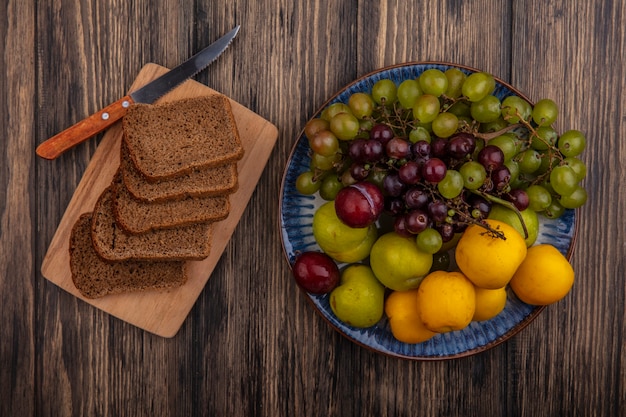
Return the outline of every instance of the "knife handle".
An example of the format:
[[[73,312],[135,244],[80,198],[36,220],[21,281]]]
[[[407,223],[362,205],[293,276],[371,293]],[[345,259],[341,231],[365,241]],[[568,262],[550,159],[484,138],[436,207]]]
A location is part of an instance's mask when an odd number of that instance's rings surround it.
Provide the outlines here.
[[[43,142],[37,147],[36,152],[40,157],[51,160],[56,158],[64,152],[72,147],[81,143],[107,128],[123,117],[126,113],[133,101],[129,94],[63,131]]]

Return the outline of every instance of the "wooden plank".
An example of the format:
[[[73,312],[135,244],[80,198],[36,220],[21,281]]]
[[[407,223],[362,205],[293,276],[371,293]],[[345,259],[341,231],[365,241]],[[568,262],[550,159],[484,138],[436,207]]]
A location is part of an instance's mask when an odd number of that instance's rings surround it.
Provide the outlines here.
[[[434,2],[421,1],[407,2],[377,2],[359,1],[359,18],[357,26],[358,52],[357,67],[359,76],[382,67],[399,63],[414,61],[442,61],[460,64],[487,71],[500,78],[506,78],[510,68],[511,51],[508,47],[511,34],[509,2],[489,0],[467,2],[444,1]]]
[[[200,32],[231,22],[242,24],[233,53],[216,63],[216,69],[199,75],[209,86],[229,96],[279,126],[280,136],[257,189],[218,267],[219,279],[210,280],[185,325],[194,335],[194,369],[203,369],[191,385],[197,393],[194,409],[207,416],[246,415],[320,415],[336,409],[337,396],[336,375],[327,370],[336,353],[330,348],[341,342],[335,332],[311,309],[293,281],[281,249],[278,216],[279,186],[287,156],[305,122],[333,92],[354,77],[356,51],[355,26],[357,10],[355,0],[336,2],[315,0],[306,2],[284,0],[236,1],[230,2],[198,2],[198,28]],[[348,363],[340,371],[352,373]]]
[[[188,262],[188,282],[179,288],[163,291],[150,291],[107,296],[100,299],[87,299],[80,294],[73,284],[69,267],[69,236],[73,225],[80,214],[91,211],[99,195],[110,183],[119,165],[119,150],[122,136],[121,123],[116,124],[108,130],[93,157],[69,205],[50,246],[42,265],[42,274],[60,287],[106,312],[143,329],[164,337],[173,337],[182,324],[210,276],[233,232],[252,194],[277,139],[277,130],[275,126],[236,102],[232,102],[233,112],[246,154],[238,163],[238,190],[230,196],[231,210],[228,218],[215,224],[211,254],[204,261]],[[190,80],[161,98],[158,102],[171,102],[179,99],[217,93],[196,81]],[[154,64],[148,64],[141,71],[130,91],[138,88],[168,70]]]
[[[34,44],[35,40],[35,8],[34,1],[4,1],[0,15],[0,64],[3,74],[0,78],[0,91],[3,99],[0,103],[0,203],[0,323],[0,415],[34,415],[35,409],[33,399],[36,388],[35,374],[36,360],[36,337],[35,330],[36,300],[34,288],[35,268],[29,258],[34,251],[33,239],[36,234],[34,214],[34,158],[31,152],[35,130],[33,123],[37,107],[32,99],[36,92]]]
[[[556,2],[536,2],[525,0],[514,2],[512,47],[513,61],[511,80],[534,101],[544,98],[552,98],[559,107],[559,117],[553,126],[561,133],[569,129],[579,129],[587,135],[587,148],[580,158],[586,163],[588,172],[583,184],[589,195],[588,201],[577,213],[579,219],[578,234],[571,260],[576,274],[576,281],[570,294],[556,305],[548,307],[525,333],[520,334],[516,348],[521,354],[516,358],[517,368],[532,372],[518,372],[518,378],[507,381],[507,392],[518,392],[509,405],[508,415],[523,407],[527,415],[623,415],[626,408],[624,354],[626,350],[624,320],[624,256],[623,243],[626,238],[626,202],[623,190],[625,150],[621,145],[626,105],[626,73],[624,59],[626,8],[623,2],[581,2],[574,7]],[[536,387],[531,391],[521,389],[529,384]],[[550,377],[537,379],[538,374]]]

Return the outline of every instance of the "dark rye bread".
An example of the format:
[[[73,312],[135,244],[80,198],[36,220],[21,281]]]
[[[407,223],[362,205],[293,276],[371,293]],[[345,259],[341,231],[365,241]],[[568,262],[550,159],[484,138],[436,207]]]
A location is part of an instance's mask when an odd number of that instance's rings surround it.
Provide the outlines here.
[[[149,104],[132,104],[123,120],[123,139],[128,148],[129,155],[138,171],[149,181],[154,181],[177,177],[189,173],[195,168],[212,167],[234,162],[242,158],[244,151],[228,98],[220,94],[184,99],[178,101],[153,105]]]
[[[137,200],[130,195],[123,182],[121,173],[119,169],[113,180],[113,212],[115,216],[115,222],[127,232],[134,234],[139,234],[154,230],[172,228],[200,223],[213,222],[225,219],[229,215],[230,205],[228,196],[204,197],[195,198],[189,197],[185,199],[153,203],[148,203]]]
[[[139,261],[129,261],[111,262],[103,260],[96,252],[92,243],[91,234],[92,212],[81,215],[72,228],[69,247],[70,257],[70,267],[73,283],[82,295],[88,298],[99,298],[106,295],[153,289],[163,289],[179,287],[187,281],[186,265],[183,261],[163,262]]]
[[[137,169],[129,156],[126,146],[122,143],[120,163],[123,180],[128,191],[136,199],[148,202],[158,202],[183,199],[189,197],[205,197],[232,194],[238,189],[238,176],[236,163],[231,163],[215,167],[203,168],[194,168],[188,173],[178,177],[154,182],[149,182]]]
[[[131,259],[140,260],[200,260],[205,258],[209,255],[211,247],[212,223],[204,223],[170,229],[155,230],[138,235],[133,235],[126,232],[116,223],[112,205],[113,201],[112,184],[100,195],[94,209],[92,224],[92,236],[94,247],[98,254],[105,259],[115,261]]]

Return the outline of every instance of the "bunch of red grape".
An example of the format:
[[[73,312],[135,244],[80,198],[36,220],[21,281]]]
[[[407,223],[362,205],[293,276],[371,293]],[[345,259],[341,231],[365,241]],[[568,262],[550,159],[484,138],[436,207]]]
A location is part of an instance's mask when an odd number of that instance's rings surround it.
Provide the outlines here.
[[[529,209],[555,219],[567,209],[578,208],[586,202],[587,193],[580,183],[586,176],[586,167],[579,157],[586,145],[584,133],[572,129],[560,135],[552,127],[559,110],[551,99],[543,99],[532,105],[518,96],[510,95],[501,100],[495,95],[496,81],[492,75],[482,72],[467,74],[456,67],[443,71],[435,68],[426,70],[414,79],[408,79],[397,85],[390,79],[378,80],[369,92],[358,92],[351,95],[347,103],[337,102],[325,107],[320,116],[309,121],[304,130],[311,149],[311,168],[297,177],[296,188],[302,194],[319,194],[324,200],[335,200],[337,215],[349,225],[359,227],[377,220],[381,212],[392,215],[395,230],[402,235],[416,235],[419,248],[432,254],[472,223],[483,224],[493,204],[501,204],[517,212]],[[353,192],[354,184],[372,183],[377,187],[358,187],[358,193]]]

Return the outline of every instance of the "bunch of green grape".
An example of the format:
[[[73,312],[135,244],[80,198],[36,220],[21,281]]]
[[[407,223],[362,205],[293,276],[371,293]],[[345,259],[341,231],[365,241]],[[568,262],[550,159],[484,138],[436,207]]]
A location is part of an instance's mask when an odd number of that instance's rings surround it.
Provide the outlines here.
[[[552,126],[559,115],[557,105],[550,99],[539,100],[534,106],[514,94],[501,99],[494,95],[496,81],[492,75],[484,72],[466,73],[454,67],[444,71],[435,68],[425,70],[417,78],[404,80],[398,85],[389,79],[381,79],[373,84],[371,91],[353,93],[346,102],[336,102],[324,108],[320,115],[307,123],[304,132],[310,146],[311,168],[296,179],[296,189],[305,196],[317,193],[325,200],[333,200],[341,188],[360,181],[369,181],[379,186],[385,197],[386,212],[395,218],[394,228],[400,233],[418,235],[426,229],[434,229],[444,243],[470,224],[485,218],[493,204],[501,204],[519,212],[529,209],[551,218],[559,218],[566,209],[577,209],[587,201],[587,191],[580,185],[586,174],[586,167],[580,157],[586,146],[586,136],[578,130],[568,130],[560,136]]]

